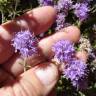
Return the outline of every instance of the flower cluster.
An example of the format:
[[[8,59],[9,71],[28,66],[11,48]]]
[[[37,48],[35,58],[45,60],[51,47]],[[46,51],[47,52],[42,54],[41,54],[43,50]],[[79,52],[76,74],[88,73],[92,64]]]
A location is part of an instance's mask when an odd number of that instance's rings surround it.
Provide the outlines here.
[[[66,17],[64,13],[58,13],[56,19],[57,17],[56,21],[55,25],[56,24],[55,30],[57,31],[63,28],[64,28],[65,21],[65,17]]]
[[[71,41],[67,40],[62,40],[58,41],[55,45],[54,44],[52,49],[55,55],[54,58],[55,58],[59,61],[60,61],[61,64],[65,64],[62,62],[65,62],[66,63],[65,68],[63,72],[65,77],[68,79],[70,79],[74,87],[75,85],[75,87],[79,86],[79,81],[87,75],[86,70],[87,72],[87,64],[86,64],[82,61],[77,59],[75,56],[75,50],[74,45]]]
[[[89,3],[94,0],[80,0],[81,2],[85,3]]]
[[[79,50],[83,51],[83,50],[87,51],[90,56],[92,52],[92,47],[90,42],[91,41],[86,38],[82,36],[81,37],[79,41],[80,45],[79,43]]]
[[[16,53],[18,49],[19,50],[21,55],[24,57],[32,56],[38,53],[38,46],[37,48],[38,44],[37,46],[38,41],[34,34],[31,34],[30,31],[26,30],[27,31],[22,31],[17,33],[12,40],[13,43],[12,44],[15,49],[15,51]]]
[[[57,42],[52,48],[52,49],[55,54],[55,56],[54,57],[60,61],[62,63],[63,62],[67,62],[71,61],[71,58],[75,56],[74,55],[75,50],[73,46],[73,43],[68,40],[61,40]]]
[[[73,86],[77,87],[80,86],[80,81],[82,81],[85,77],[87,74],[87,70],[86,72],[87,68],[87,64],[86,64],[82,61],[76,59],[74,60],[73,60],[69,63],[71,64],[66,65],[66,67],[64,71],[64,76],[69,79],[70,79],[73,85]]]
[[[58,12],[62,12],[67,13],[70,8],[71,10],[72,5],[72,1],[70,0],[59,0],[57,4],[57,10]]]
[[[86,3],[77,3],[73,6],[74,10],[75,8],[74,13],[79,19],[81,21],[85,20],[88,16],[88,10],[89,12],[88,4]]]
[[[54,7],[57,11],[57,15],[54,29],[56,30],[54,31],[57,31],[65,27],[67,25],[65,24],[69,22],[66,22],[66,17],[67,17],[70,10],[73,9],[73,11],[74,15],[78,18],[80,22],[86,20],[88,18],[89,10],[89,4],[91,0],[79,0],[79,1],[75,3],[71,0],[56,0],[58,1],[52,0],[38,0],[40,5],[43,6],[50,5]]]
[[[59,0],[55,8],[56,8],[57,12],[56,25],[55,31],[56,30],[57,31],[63,28],[64,28],[65,24],[65,18],[67,17],[69,9],[73,8],[72,7],[72,1],[70,0]]]

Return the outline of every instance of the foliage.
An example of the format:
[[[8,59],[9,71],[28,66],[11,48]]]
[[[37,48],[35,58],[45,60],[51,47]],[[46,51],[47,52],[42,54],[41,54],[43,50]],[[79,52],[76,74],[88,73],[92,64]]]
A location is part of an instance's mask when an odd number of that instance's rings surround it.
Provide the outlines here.
[[[0,0],[0,18],[1,18],[0,22],[1,24],[9,20],[13,20],[15,17],[19,16],[25,12],[32,9],[32,8],[37,6],[37,2],[34,0],[35,1],[31,0],[27,0],[27,3],[26,0]]]

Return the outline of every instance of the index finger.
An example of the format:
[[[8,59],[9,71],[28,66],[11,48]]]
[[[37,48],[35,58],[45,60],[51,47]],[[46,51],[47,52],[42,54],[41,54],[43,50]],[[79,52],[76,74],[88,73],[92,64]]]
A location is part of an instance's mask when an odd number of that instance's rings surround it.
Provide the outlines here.
[[[19,17],[14,20],[8,22],[1,25],[0,28],[0,64],[4,62],[10,58],[14,52],[14,51],[10,43],[11,40],[14,32],[17,32],[21,30],[21,28],[26,29],[24,30],[29,29],[36,34],[38,34],[47,30],[52,24],[55,18],[56,13],[54,9],[51,7],[48,6],[44,7],[40,7],[27,12],[28,13],[26,13]]]

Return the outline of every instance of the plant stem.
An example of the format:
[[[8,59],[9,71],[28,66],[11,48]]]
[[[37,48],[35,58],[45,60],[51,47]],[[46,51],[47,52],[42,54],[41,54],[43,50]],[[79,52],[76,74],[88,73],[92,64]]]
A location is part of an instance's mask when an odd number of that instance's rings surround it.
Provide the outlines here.
[[[3,11],[1,11],[2,17],[2,23],[4,23],[4,15]]]
[[[27,58],[25,56],[24,61],[24,72],[27,71]]]
[[[19,1],[17,0],[15,2],[15,6],[13,15],[12,19],[14,19],[16,15],[17,8]]]

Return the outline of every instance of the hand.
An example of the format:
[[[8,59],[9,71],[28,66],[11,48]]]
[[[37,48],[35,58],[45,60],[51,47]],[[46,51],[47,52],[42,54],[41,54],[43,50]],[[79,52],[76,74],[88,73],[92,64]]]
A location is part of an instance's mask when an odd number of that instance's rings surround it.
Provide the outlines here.
[[[17,32],[21,30],[21,28],[27,29],[30,28],[33,33],[34,31],[35,35],[37,35],[41,33],[46,31],[53,23],[55,19],[56,15],[56,11],[51,7],[47,6],[45,7],[37,8],[30,11],[12,21],[10,21],[0,26],[0,68],[0,87],[1,85],[0,94],[2,96],[45,96],[49,94],[49,96],[54,96],[53,92],[51,93],[50,93],[54,87],[58,80],[59,76],[58,66],[56,66],[52,63],[47,61],[43,57],[31,59],[35,65],[35,62],[37,65],[29,70],[25,72],[23,72],[23,66],[19,64],[23,62],[18,53],[14,53],[14,50],[11,45],[11,42],[10,42],[15,31],[16,32]],[[52,53],[51,48],[53,44],[57,41],[66,38],[64,39],[69,39],[73,42],[75,43],[79,40],[80,34],[80,32],[78,28],[74,26],[70,26],[70,27],[65,28],[56,33],[49,37],[43,39],[39,41],[39,46],[42,51],[42,54],[47,58],[52,58]],[[86,53],[82,52],[84,53],[79,52],[79,55],[77,52],[77,57],[86,61],[87,56]],[[30,60],[29,62],[31,62]]]

